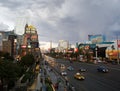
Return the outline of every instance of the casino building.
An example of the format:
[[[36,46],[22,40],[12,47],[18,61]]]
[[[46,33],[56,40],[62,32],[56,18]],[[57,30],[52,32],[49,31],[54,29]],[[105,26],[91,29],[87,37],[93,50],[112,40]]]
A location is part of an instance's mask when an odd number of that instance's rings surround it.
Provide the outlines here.
[[[37,31],[35,27],[31,25],[26,24],[25,27],[25,28],[23,36],[23,42],[21,46],[21,52],[22,56],[27,54],[28,53],[34,53],[34,52],[38,47],[39,49],[39,44]]]

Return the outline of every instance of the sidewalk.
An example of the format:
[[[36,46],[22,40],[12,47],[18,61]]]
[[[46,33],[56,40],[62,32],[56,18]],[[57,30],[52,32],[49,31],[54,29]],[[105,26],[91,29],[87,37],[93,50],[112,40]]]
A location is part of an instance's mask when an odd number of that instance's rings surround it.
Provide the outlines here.
[[[27,88],[27,91],[40,91],[42,87],[42,83],[40,81],[40,73],[39,73],[34,81],[32,85]]]
[[[56,73],[53,71],[49,71],[48,68],[50,68],[49,65],[47,69],[47,67],[45,67],[47,74],[50,78],[54,87],[55,87],[55,84],[59,85],[58,86],[58,89],[55,89],[55,91],[68,91],[66,90],[65,89],[65,85],[64,81],[62,81],[61,77]],[[58,83],[59,84],[57,84],[57,83]]]
[[[55,87],[53,91],[67,91],[65,87],[65,83],[61,77],[58,73],[55,73],[55,71],[49,71],[47,67],[45,65],[44,68],[46,70],[47,74],[46,76],[50,77],[50,78],[52,82],[54,88],[57,83],[58,83],[58,89],[56,89],[55,90]],[[40,89],[44,86],[43,85],[40,80],[41,76],[41,74],[39,73],[31,86],[28,86],[27,91],[43,91]],[[48,67],[50,68],[49,65]]]

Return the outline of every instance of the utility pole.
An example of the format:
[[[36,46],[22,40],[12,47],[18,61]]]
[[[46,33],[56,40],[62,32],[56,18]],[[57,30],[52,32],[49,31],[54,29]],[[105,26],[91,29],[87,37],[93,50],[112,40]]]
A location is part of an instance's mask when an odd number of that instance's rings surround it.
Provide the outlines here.
[[[98,58],[98,47],[96,45],[95,49],[96,59]]]

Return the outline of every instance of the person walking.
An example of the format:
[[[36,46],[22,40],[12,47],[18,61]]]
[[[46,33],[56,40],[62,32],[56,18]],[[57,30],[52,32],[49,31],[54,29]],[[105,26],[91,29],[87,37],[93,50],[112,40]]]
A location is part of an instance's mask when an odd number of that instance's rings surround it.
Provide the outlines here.
[[[59,85],[58,81],[55,85],[55,89],[58,90],[59,86]]]
[[[67,91],[67,89],[68,88],[64,87],[64,91]]]

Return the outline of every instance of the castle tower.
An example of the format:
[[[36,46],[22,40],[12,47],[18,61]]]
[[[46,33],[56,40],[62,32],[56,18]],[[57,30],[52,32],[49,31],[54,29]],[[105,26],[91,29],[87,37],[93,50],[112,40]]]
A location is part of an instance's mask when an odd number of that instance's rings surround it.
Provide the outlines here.
[[[26,24],[24,30],[25,28],[23,36],[23,41],[22,45],[26,47],[25,49],[27,53],[27,51],[32,51],[34,49],[39,47],[38,36],[36,28],[34,26]]]

